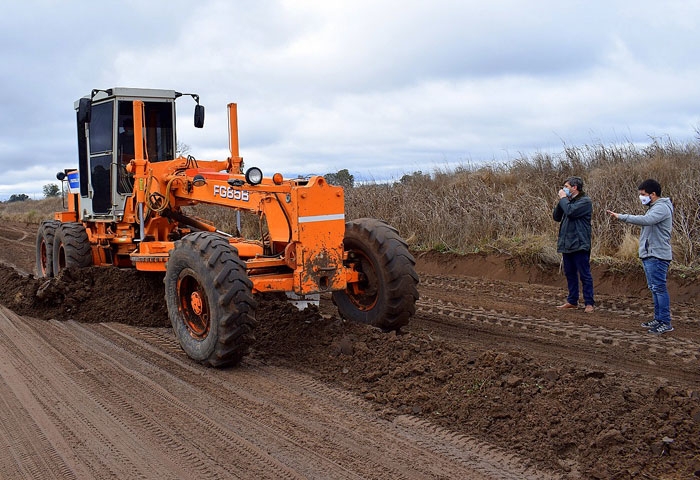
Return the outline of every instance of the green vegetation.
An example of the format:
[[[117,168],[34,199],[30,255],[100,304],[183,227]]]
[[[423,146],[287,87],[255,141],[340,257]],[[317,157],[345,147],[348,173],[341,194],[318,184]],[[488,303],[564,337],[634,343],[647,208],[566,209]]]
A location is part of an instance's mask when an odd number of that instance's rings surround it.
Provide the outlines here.
[[[536,154],[529,158],[522,157],[501,165],[479,166],[460,166],[454,169],[406,174],[397,182],[354,185],[354,179],[345,169],[331,175],[334,181],[346,181],[346,218],[374,217],[385,220],[397,228],[413,249],[460,253],[505,253],[536,264],[559,264],[559,256],[556,252],[558,225],[552,218],[552,211],[557,198],[557,192],[567,177],[577,175],[584,179],[586,191],[594,201],[593,236],[593,256],[595,262],[608,264],[609,268],[623,270],[636,263],[639,228],[616,221],[605,213],[606,209],[623,213],[644,214],[637,195],[637,185],[646,178],[656,178],[663,186],[663,195],[671,198],[675,206],[673,246],[675,271],[687,277],[695,277],[700,265],[700,195],[696,193],[700,170],[700,143],[682,144],[658,140],[643,148],[632,145],[605,146],[601,145],[567,148],[559,155]],[[33,223],[52,216],[54,211],[61,210],[61,197],[0,204],[0,217]],[[189,206],[189,213],[210,220],[222,231],[236,232],[236,213],[223,207]],[[244,213],[241,223],[244,234],[256,236],[262,226],[256,217]]]
[[[329,173],[323,176],[330,184],[340,186],[346,189],[352,188],[354,185],[354,176],[349,173],[348,169],[343,169],[335,173]]]
[[[12,194],[7,201],[8,203],[21,202],[31,199],[28,195],[24,194]]]
[[[58,185],[54,184],[47,184],[43,186],[43,193],[45,198],[58,197],[61,195],[61,191]]]

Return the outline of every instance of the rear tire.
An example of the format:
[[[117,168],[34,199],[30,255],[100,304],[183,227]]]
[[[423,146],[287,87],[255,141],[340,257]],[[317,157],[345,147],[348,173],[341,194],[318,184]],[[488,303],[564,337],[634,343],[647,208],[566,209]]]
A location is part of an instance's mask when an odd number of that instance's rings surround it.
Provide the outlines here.
[[[67,268],[83,268],[90,267],[93,263],[91,246],[84,226],[79,223],[62,223],[56,228],[53,243],[52,266],[53,264],[53,275],[56,276],[63,270]]]
[[[37,233],[36,246],[36,270],[37,278],[53,276],[53,246],[55,234],[55,230],[60,226],[60,222],[56,220],[49,220],[41,223]]]
[[[350,321],[369,324],[385,330],[398,330],[407,323],[415,311],[415,304],[418,298],[418,277],[415,271],[415,260],[408,250],[407,245],[394,228],[380,220],[365,218],[347,222],[344,243],[344,247],[348,254],[348,259],[345,263],[346,267],[354,267],[361,275],[360,282],[348,284],[346,290],[333,292],[333,299],[341,316]]]
[[[236,250],[221,236],[207,232],[195,232],[175,242],[168,261],[165,279],[165,296],[170,320],[179,343],[190,358],[205,365],[216,367],[238,364],[245,355],[255,339],[254,335],[256,302],[252,294],[252,283],[246,273],[245,263],[239,258]]]

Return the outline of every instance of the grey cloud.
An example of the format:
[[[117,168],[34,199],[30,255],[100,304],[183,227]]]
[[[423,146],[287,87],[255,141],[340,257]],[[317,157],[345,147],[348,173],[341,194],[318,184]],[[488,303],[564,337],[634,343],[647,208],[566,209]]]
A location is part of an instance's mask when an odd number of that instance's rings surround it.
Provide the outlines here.
[[[347,168],[360,176],[377,178],[471,161],[505,160],[510,155],[601,141],[648,141],[650,135],[671,135],[678,141],[694,138],[700,109],[700,70],[694,66],[699,53],[698,8],[685,2],[636,2],[633,10],[624,2],[486,2],[359,0],[353,2],[201,1],[58,2],[31,1],[6,4],[0,23],[0,99],[0,165],[13,171],[0,182],[0,195],[34,182],[37,192],[61,169],[75,164],[76,149],[73,101],[93,89],[120,86],[173,89],[198,92],[208,109],[205,131],[191,129],[191,103],[179,102],[180,140],[192,147],[192,153],[201,158],[227,157],[226,102],[239,103],[240,146],[247,164],[296,175],[306,168],[321,173]]]

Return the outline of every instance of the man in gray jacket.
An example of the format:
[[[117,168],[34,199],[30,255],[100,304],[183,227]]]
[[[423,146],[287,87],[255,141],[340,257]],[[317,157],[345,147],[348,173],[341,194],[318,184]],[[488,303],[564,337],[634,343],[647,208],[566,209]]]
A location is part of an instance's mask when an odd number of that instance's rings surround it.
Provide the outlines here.
[[[564,273],[567,279],[568,295],[566,303],[557,307],[561,309],[577,309],[579,298],[579,277],[581,282],[585,307],[583,312],[590,313],[594,311],[594,298],[593,279],[590,268],[592,200],[583,190],[583,180],[579,177],[573,176],[566,180],[563,187],[558,193],[559,199],[553,211],[553,219],[560,224],[557,245],[557,252],[562,253]]]
[[[647,179],[638,186],[640,202],[649,208],[644,215],[619,214],[608,210],[607,213],[623,222],[642,226],[640,235],[639,256],[642,262],[647,281],[648,287],[652,294],[654,306],[654,320],[642,323],[642,327],[648,328],[648,333],[659,334],[674,331],[671,323],[670,300],[667,288],[667,274],[672,257],[672,251],[671,242],[673,206],[669,198],[661,198],[661,186],[657,180]]]

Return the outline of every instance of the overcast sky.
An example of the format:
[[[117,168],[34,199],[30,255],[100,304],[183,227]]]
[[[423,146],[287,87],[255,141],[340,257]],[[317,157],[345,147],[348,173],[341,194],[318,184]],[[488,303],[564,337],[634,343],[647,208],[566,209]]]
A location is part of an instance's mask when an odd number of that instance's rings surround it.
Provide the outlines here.
[[[417,170],[425,172],[481,162],[502,162],[537,152],[559,153],[567,146],[649,142],[650,138],[668,138],[680,142],[697,141],[700,115],[700,1],[548,1],[276,0],[22,1],[4,1],[0,21],[0,198],[21,192],[40,199],[43,185],[57,182],[55,172],[78,165],[74,101],[96,88],[123,87],[159,88],[198,93],[207,110],[204,130],[192,128],[193,101],[187,97],[178,99],[179,141],[188,145],[196,159],[225,159],[228,155],[226,103],[238,103],[240,150],[247,166],[260,166],[266,174],[323,174],[347,168],[358,179],[394,179]]]

